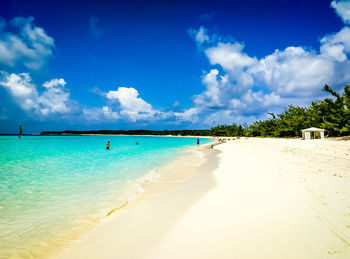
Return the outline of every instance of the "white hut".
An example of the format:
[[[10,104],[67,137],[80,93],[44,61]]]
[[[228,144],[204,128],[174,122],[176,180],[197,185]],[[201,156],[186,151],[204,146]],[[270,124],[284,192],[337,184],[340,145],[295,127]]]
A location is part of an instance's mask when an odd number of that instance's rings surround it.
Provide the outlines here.
[[[311,128],[306,129],[302,130],[302,138],[305,140],[311,139],[315,139],[319,138],[320,139],[324,139],[324,134],[325,130],[323,129],[311,127]]]

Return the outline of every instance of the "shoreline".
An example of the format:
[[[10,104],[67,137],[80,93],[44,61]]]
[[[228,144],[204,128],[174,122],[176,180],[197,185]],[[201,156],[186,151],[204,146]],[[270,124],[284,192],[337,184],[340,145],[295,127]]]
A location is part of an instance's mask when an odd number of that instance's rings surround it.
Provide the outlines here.
[[[207,162],[201,166],[195,175],[171,191],[152,196],[132,206],[128,206],[107,219],[81,239],[61,253],[55,258],[210,258],[292,258],[331,258],[344,259],[350,257],[350,193],[349,186],[350,169],[349,165],[350,143],[345,141],[311,141],[275,139],[249,138],[230,141],[205,152],[209,153]]]
[[[7,243],[3,242],[2,244],[4,248],[3,253],[0,253],[0,258],[5,258],[15,256],[26,258],[50,258],[58,254],[65,248],[70,246],[76,241],[107,220],[125,209],[133,206],[152,196],[162,193],[170,191],[180,185],[195,173],[195,169],[205,161],[205,157],[203,152],[211,142],[201,145],[201,149],[194,145],[183,146],[175,149],[174,152],[170,152],[166,159],[158,160],[156,155],[151,161],[151,166],[143,167],[145,166],[138,167],[141,171],[135,177],[131,177],[120,187],[109,190],[104,197],[103,203],[95,203],[90,206],[97,209],[83,211],[80,207],[80,197],[71,200],[76,202],[79,217],[74,218],[62,217],[58,224],[50,224],[43,238],[23,239],[26,242],[20,242],[18,238],[13,244],[18,248],[12,250],[7,248]],[[57,211],[53,210],[51,214],[45,212],[37,213],[39,217],[53,214],[55,216]],[[94,194],[95,190],[93,185],[90,193]],[[179,169],[183,171],[183,174],[178,174]],[[38,230],[34,229],[35,233],[39,233],[40,227]],[[64,201],[64,204],[69,204],[70,201]],[[14,222],[13,217],[8,220]],[[166,148],[164,156],[168,152]],[[25,225],[22,231],[26,231]],[[187,138],[187,142],[192,143]],[[88,200],[90,196],[85,196]],[[40,243],[35,241],[40,239]],[[58,210],[57,215],[61,214]],[[53,226],[52,232],[50,226]],[[6,241],[12,239],[8,238]],[[5,231],[5,225],[3,225]]]
[[[210,143],[202,144],[199,148],[196,146],[188,147],[182,151],[175,157],[159,168],[151,171],[137,180],[133,185],[138,184],[143,189],[130,199],[126,200],[123,204],[118,205],[116,208],[112,208],[106,215],[98,220],[95,225],[84,230],[81,234],[77,234],[62,244],[49,254],[47,256],[55,258],[63,252],[72,247],[81,240],[83,240],[96,230],[115,218],[136,207],[136,208],[149,200],[151,200],[155,197],[165,195],[170,192],[172,192],[194,177],[195,177],[199,169],[209,162],[206,160],[210,159],[212,165],[213,158],[208,158],[211,152],[208,147],[214,142],[208,142]],[[132,188],[132,186],[126,186],[125,188]],[[182,173],[178,174],[180,170]]]
[[[209,146],[214,142],[208,142],[210,143],[203,144],[199,147],[188,147],[182,151],[175,157],[160,167],[154,169],[137,179],[135,183],[139,184],[142,190],[119,206],[110,210],[102,220],[103,221],[114,214],[114,212],[118,212],[121,210],[130,208],[140,203],[149,198],[171,192],[196,175],[201,167],[207,163],[210,155],[209,150]],[[126,190],[131,186],[125,186]]]

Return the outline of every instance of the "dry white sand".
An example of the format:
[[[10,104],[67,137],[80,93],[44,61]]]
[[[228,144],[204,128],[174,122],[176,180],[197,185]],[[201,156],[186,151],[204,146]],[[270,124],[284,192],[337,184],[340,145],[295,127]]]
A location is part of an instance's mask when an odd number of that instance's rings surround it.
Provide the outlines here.
[[[241,258],[271,258],[316,258],[350,258],[350,142],[346,141],[270,139],[242,138],[215,147],[218,151],[212,151],[207,164],[200,167],[198,173],[173,191],[146,199],[135,206],[130,206],[116,213],[71,247],[63,251],[58,258]]]

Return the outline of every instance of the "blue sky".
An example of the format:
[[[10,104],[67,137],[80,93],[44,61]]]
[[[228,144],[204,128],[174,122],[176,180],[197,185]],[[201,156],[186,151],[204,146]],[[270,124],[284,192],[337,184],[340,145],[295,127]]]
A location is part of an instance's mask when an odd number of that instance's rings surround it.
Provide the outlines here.
[[[304,106],[325,96],[321,89],[325,83],[340,91],[346,83],[350,83],[349,67],[350,35],[350,1],[288,1],[95,1],[13,1],[3,0],[0,12],[0,133],[16,133],[21,121],[27,134],[47,130],[86,129],[178,129],[209,128],[218,124],[247,123],[266,118],[268,112],[280,112],[289,104]]]

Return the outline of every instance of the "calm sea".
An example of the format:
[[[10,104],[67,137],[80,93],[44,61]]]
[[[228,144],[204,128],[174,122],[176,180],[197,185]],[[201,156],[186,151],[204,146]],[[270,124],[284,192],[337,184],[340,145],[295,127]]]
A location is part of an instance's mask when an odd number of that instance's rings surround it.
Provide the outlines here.
[[[176,157],[187,148],[196,144],[195,138],[169,137],[109,136],[24,136],[20,139],[14,136],[0,136],[0,258],[17,257],[39,257],[50,251],[55,244],[63,243],[70,236],[78,235],[85,228],[93,226],[111,210],[119,207],[142,191],[141,179],[146,176],[152,178],[152,174],[159,168]],[[108,139],[111,143],[110,150],[106,150],[105,146]],[[202,138],[201,143],[207,143],[212,140]],[[138,141],[139,145],[134,144]]]

